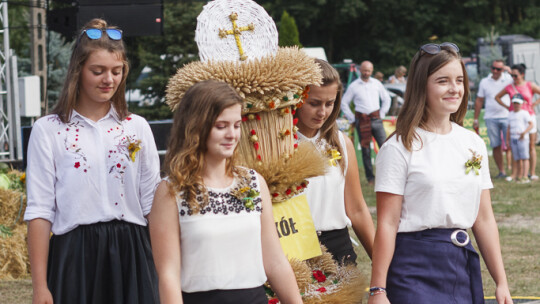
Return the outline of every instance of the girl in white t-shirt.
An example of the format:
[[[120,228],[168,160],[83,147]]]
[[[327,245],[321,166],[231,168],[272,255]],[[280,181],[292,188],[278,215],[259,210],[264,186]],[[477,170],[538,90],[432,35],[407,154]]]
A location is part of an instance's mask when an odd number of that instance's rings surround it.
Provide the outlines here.
[[[404,104],[397,122],[396,131],[381,148],[376,161],[378,171],[375,188],[377,195],[377,230],[374,244],[372,274],[369,303],[484,303],[479,257],[471,244],[467,230],[471,228],[488,269],[496,284],[496,298],[499,304],[512,303],[501,255],[497,228],[492,209],[489,189],[493,187],[489,173],[487,149],[481,138],[461,126],[466,113],[469,88],[467,75],[457,47],[454,43],[424,44],[412,59]]]
[[[348,226],[352,227],[367,253],[371,257],[374,230],[372,218],[363,197],[360,183],[355,151],[351,140],[338,129],[336,120],[340,113],[340,108],[342,89],[339,74],[328,62],[316,59],[322,70],[322,86],[309,86],[309,96],[304,105],[295,112],[298,119],[299,139],[312,142],[322,153],[330,158],[331,165],[326,175],[310,178],[306,193],[315,227],[318,233],[319,240],[328,250],[337,262],[356,263],[356,254],[349,237]]]
[[[155,189],[160,180],[158,154],[150,127],[142,117],[129,113],[125,99],[125,83],[129,69],[121,32],[100,19],[94,19],[84,26],[74,45],[63,89],[58,103],[50,115],[40,118],[33,126],[28,151],[27,180],[28,204],[24,217],[28,224],[28,246],[32,273],[33,303],[111,303],[159,303],[156,269],[153,262],[146,217],[150,211]]]
[[[270,195],[264,179],[252,170],[234,165],[234,156],[241,132],[241,113],[242,99],[227,83],[211,80],[194,84],[185,94],[176,110],[164,168],[167,177],[158,187],[149,220],[151,239],[159,281],[160,298],[163,303],[212,303],[263,304],[268,303],[263,285],[268,278],[281,303],[302,303],[294,274],[282,250],[274,223]]]

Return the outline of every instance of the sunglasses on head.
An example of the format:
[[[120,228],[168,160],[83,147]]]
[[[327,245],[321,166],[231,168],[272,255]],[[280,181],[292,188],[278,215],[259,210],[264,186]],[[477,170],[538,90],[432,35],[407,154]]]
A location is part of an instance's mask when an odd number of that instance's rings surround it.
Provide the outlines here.
[[[459,49],[457,45],[453,43],[449,42],[444,42],[440,44],[429,43],[421,46],[420,49],[422,51],[429,54],[434,55],[438,54],[443,49],[451,50],[457,53],[459,53]]]
[[[502,68],[494,67],[492,65],[491,69],[497,71],[502,71]]]
[[[106,33],[109,38],[109,39],[117,41],[122,39],[122,31],[119,29],[111,29],[113,28],[105,29],[94,28],[90,28],[82,31],[79,37],[77,42],[79,42],[81,38],[85,33],[87,37],[92,40],[96,40],[101,38],[104,32]]]

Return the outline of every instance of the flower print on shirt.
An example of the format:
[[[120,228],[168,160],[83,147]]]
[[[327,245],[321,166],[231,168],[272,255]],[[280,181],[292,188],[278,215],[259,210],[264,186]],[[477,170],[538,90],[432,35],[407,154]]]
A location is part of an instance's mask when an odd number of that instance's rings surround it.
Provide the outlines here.
[[[137,143],[140,151],[140,141],[135,134],[127,134],[125,126],[130,122],[131,118],[128,116],[124,121],[120,122],[115,126],[107,130],[107,132],[112,134],[116,143],[113,148],[108,151],[108,157],[107,155],[108,162],[109,174],[113,174],[114,177],[120,180],[123,185],[126,170],[135,159],[136,154],[133,154],[132,148],[130,151],[130,144]]]
[[[62,122],[58,116],[51,116],[48,120],[56,122],[60,125],[64,125],[66,129],[59,129],[56,135],[64,137],[64,144],[65,150],[74,155],[74,159],[73,168],[81,171],[86,173],[90,167],[87,161],[87,158],[85,154],[82,150],[79,144],[80,134],[80,129],[85,127],[78,121],[70,122],[66,124],[62,123]]]

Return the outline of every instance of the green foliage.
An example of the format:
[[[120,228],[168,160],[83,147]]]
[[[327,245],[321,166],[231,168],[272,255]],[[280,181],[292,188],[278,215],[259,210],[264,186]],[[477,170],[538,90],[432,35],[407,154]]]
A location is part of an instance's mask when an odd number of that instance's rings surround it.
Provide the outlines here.
[[[132,103],[128,104],[130,112],[144,117],[147,121],[158,120],[172,119],[172,113],[168,106],[164,103],[157,103],[151,106],[139,106]]]
[[[196,60],[198,51],[194,40],[194,36],[196,25],[196,18],[202,10],[203,2],[165,0],[164,3],[164,13],[163,36],[142,37],[129,40],[125,39],[128,45],[129,55],[134,73],[130,79],[134,80],[142,68],[147,65],[152,70],[147,77],[138,84],[138,88],[141,89],[142,94],[146,95],[151,98],[163,99],[166,92],[166,86],[170,77],[174,75],[178,68],[191,61]]]
[[[295,19],[288,14],[287,11],[283,11],[279,27],[279,41],[278,43],[280,47],[291,46],[295,46],[302,47],[301,42],[300,44],[298,29],[296,25]]]
[[[49,40],[48,57],[49,59],[48,70],[47,93],[48,97],[49,109],[51,109],[57,102],[59,98],[66,75],[71,53],[71,43],[66,42],[64,38],[58,33],[50,31],[48,36]]]

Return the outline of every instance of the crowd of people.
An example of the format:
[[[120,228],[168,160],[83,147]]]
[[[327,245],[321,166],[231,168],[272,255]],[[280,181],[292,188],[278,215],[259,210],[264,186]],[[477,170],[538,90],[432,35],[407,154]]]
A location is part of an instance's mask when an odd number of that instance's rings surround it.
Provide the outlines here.
[[[41,118],[34,124],[29,144],[27,174],[28,202],[24,220],[28,221],[28,246],[32,271],[33,303],[268,303],[263,285],[267,280],[281,303],[303,303],[291,266],[282,251],[272,214],[271,196],[264,178],[252,169],[237,165],[235,152],[240,139],[242,97],[226,83],[213,80],[198,82],[187,91],[176,111],[161,179],[158,153],[148,123],[141,117],[128,112],[124,92],[129,69],[121,31],[96,18],[84,26],[75,43],[61,97],[52,114]],[[411,61],[407,89],[396,131],[387,138],[381,121],[389,107],[389,97],[380,82],[371,77],[374,65],[368,61],[361,63],[361,76],[344,93],[337,71],[325,61],[315,60],[322,72],[322,84],[310,86],[306,102],[296,113],[299,141],[311,142],[323,155],[331,149],[337,156],[325,175],[312,178],[305,192],[319,240],[340,264],[355,265],[357,256],[349,237],[350,226],[373,262],[368,303],[484,303],[479,257],[471,243],[471,230],[487,267],[496,284],[496,298],[499,304],[512,303],[503,263],[489,189],[493,187],[489,171],[487,149],[480,137],[462,127],[468,96],[468,79],[457,44],[423,44]],[[522,141],[531,130],[531,97],[538,87],[524,82],[522,69],[512,67],[513,84],[497,94],[482,93],[483,99],[493,96],[498,103],[504,94],[511,94],[513,103],[507,107],[515,113],[508,130],[520,161],[528,154]],[[377,227],[376,231],[362,193],[353,142],[337,128],[336,121],[342,110],[355,125],[360,139],[367,180],[374,184],[377,198]],[[367,156],[372,134],[381,148],[376,161],[376,177]],[[493,63],[493,80],[497,79],[499,63]],[[400,82],[405,72],[398,68],[395,79]],[[495,138],[505,133],[502,126]],[[239,199],[238,191],[249,196]],[[355,113],[347,106],[353,101]]]

